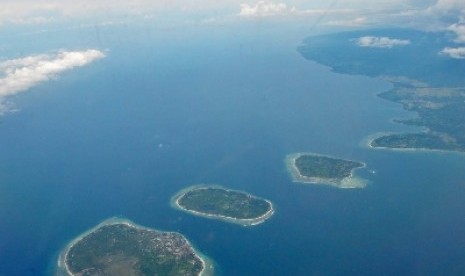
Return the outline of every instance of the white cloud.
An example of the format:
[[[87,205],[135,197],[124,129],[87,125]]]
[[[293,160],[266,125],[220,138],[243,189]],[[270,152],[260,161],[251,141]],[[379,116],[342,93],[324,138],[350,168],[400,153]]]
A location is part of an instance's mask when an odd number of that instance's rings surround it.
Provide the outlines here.
[[[465,43],[465,23],[455,23],[448,27],[448,30],[454,32],[457,36],[457,37],[454,41],[458,43]]]
[[[410,44],[410,41],[408,40],[394,39],[386,37],[385,37],[364,36],[357,39],[356,40],[357,45],[361,47],[380,48],[391,48],[397,46],[404,46]]]
[[[355,27],[368,24],[375,26],[399,26],[433,30],[443,30],[452,23],[457,22],[460,15],[465,16],[465,0],[378,0],[374,1],[360,0],[329,1],[325,0],[242,0],[198,0],[194,1],[178,0],[79,0],[1,0],[0,17],[0,24],[31,24],[56,23],[76,18],[91,23],[93,19],[108,21],[113,21],[123,18],[135,18],[139,19],[145,16],[153,16],[162,20],[166,18],[166,14],[174,12],[175,16],[169,18],[182,18],[183,23],[187,16],[192,16],[192,22],[198,19],[197,12],[201,13],[203,18],[215,17],[217,22],[222,22],[221,18],[244,18],[281,16],[291,18],[309,16],[321,17],[318,21],[325,25]],[[361,21],[362,18],[366,18],[366,22]],[[240,17],[234,16],[238,14],[242,15]]]
[[[332,26],[357,27],[369,25],[376,26],[398,26],[433,31],[443,31],[452,23],[457,22],[461,17],[465,18],[465,0],[379,0],[375,1],[357,0],[331,1],[315,0],[311,1],[305,0],[279,0],[276,2],[272,2],[265,0],[261,0],[253,4],[249,3],[240,5],[240,10],[239,15],[246,17],[268,17],[277,16],[291,18],[293,19],[305,16],[316,16],[318,21],[325,25]]]
[[[295,11],[295,7],[288,8],[286,4],[282,3],[269,3],[264,1],[260,1],[255,5],[241,4],[240,7],[241,9],[239,15],[242,16],[254,17],[257,16],[271,16],[284,15]]]
[[[452,22],[456,22],[460,23],[463,19],[465,15],[465,1],[461,0],[438,0],[436,3],[425,10],[425,15],[432,21],[437,21],[447,23],[446,27]],[[442,30],[447,29],[442,27]]]
[[[0,25],[5,23],[10,24],[17,24],[21,25],[28,24],[28,25],[35,24],[42,24],[52,22],[58,19],[62,16],[62,10],[58,6],[43,2],[39,0],[35,2],[22,1],[18,1],[14,2],[9,0],[3,0],[2,3],[2,7],[0,10]]]
[[[368,24],[367,18],[365,17],[358,17],[354,19],[343,19],[331,20],[326,23],[326,25],[333,26],[355,27],[363,26]]]
[[[465,9],[465,1],[461,0],[438,0],[432,7],[433,9],[442,10],[461,10]]]
[[[302,3],[306,8],[298,8],[295,6],[291,6],[283,2],[270,2],[262,0],[253,5],[245,4],[240,4],[240,12],[236,15],[240,18],[255,19],[265,19],[274,20],[278,18],[290,20],[304,20],[307,24],[315,26],[320,24],[330,26],[358,27],[367,25],[369,20],[364,16],[358,16],[359,12],[351,8],[337,7],[332,2],[331,4],[316,1],[309,7],[308,2]]]
[[[33,21],[44,21],[44,22],[65,20],[78,18],[83,19],[94,17],[109,19],[122,16],[127,17],[142,17],[148,15],[160,13],[164,15],[168,12],[178,11],[194,12],[199,11],[210,10],[216,13],[220,10],[236,8],[241,2],[240,0],[198,0],[194,1],[176,0],[92,0],[0,0],[0,24],[29,24]],[[36,18],[33,20],[29,19]]]
[[[283,16],[315,16],[338,15],[344,14],[347,15],[353,15],[355,11],[352,9],[343,9],[333,8],[323,7],[308,9],[299,9],[294,6],[289,6],[285,3],[275,3],[263,1],[258,1],[255,5],[243,4],[240,5],[240,9],[239,16],[248,17],[260,17]]]
[[[465,59],[465,47],[461,47],[455,48],[445,47],[440,53],[448,56],[452,58],[459,59]]]
[[[8,60],[0,62],[0,113],[5,113],[5,97],[7,97],[25,91],[38,84],[49,80],[62,72],[78,67],[86,65],[98,59],[105,57],[104,53],[98,50],[92,49],[82,51],[61,51],[53,55],[48,55],[44,54],[40,55],[30,56],[23,58]]]

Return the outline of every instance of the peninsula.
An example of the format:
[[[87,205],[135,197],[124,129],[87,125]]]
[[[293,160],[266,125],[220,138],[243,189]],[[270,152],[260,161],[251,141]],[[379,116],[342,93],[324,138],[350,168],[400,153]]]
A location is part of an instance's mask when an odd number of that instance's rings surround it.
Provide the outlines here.
[[[226,189],[220,186],[212,185],[196,185],[183,190],[178,193],[172,198],[171,203],[174,208],[196,215],[203,217],[222,220],[228,222],[239,224],[245,226],[250,226],[260,224],[272,216],[274,212],[273,206],[271,202],[265,199],[260,198],[241,191]]]
[[[61,254],[59,258],[57,275],[212,275],[213,267],[208,259],[198,254],[183,235],[175,232],[163,232],[139,226],[126,219],[112,219],[105,221],[89,231],[83,234],[70,243]]]
[[[427,32],[403,29],[372,29],[317,36],[307,38],[298,50],[303,57],[331,67],[333,71],[344,74],[363,75],[378,78],[392,84],[392,89],[378,94],[381,98],[402,105],[405,110],[415,112],[418,117],[406,119],[398,119],[394,122],[424,128],[420,131],[380,135],[368,142],[368,147],[401,150],[424,150],[465,152],[465,121],[462,119],[465,113],[465,79],[463,75],[465,68],[465,62],[448,54],[444,50],[448,48],[452,40],[449,32]],[[393,38],[409,42],[403,45],[389,45],[393,47],[368,47],[360,43],[360,39],[368,37]]]
[[[394,82],[394,89],[378,94],[383,99],[402,104],[405,110],[417,112],[419,117],[411,119],[398,119],[394,122],[416,126],[425,127],[426,131],[415,133],[405,133],[389,134],[378,137],[370,141],[369,146],[375,148],[402,149],[415,149],[445,151],[452,151],[465,152],[465,125],[461,119],[465,111],[465,89],[461,88],[441,88],[419,87],[411,84],[408,87],[407,84]]]
[[[324,184],[341,188],[364,188],[367,182],[363,179],[354,177],[353,174],[354,170],[367,166],[363,163],[355,161],[340,159],[328,156],[312,153],[294,153],[296,154],[291,154],[286,157],[286,163],[288,170],[293,178],[294,182],[318,184]]]

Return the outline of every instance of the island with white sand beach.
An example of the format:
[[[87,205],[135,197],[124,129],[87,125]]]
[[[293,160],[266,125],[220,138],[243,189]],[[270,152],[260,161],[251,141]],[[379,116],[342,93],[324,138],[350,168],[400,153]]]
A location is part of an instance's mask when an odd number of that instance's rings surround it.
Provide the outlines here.
[[[139,226],[126,219],[113,218],[103,222],[92,229],[82,234],[67,245],[60,255],[58,261],[57,275],[213,275],[213,263],[206,257],[198,253],[184,236],[176,232],[165,232]]]
[[[356,161],[340,159],[324,155],[312,153],[295,153],[286,156],[286,165],[292,177],[294,182],[314,184],[321,184],[328,185],[340,188],[364,188],[368,182],[364,179],[360,178],[354,176],[354,170],[366,167],[366,164]]]
[[[171,203],[172,207],[188,213],[207,218],[223,220],[227,222],[239,224],[243,226],[250,226],[262,223],[273,215],[274,211],[272,203],[268,200],[257,197],[241,191],[226,189],[217,185],[196,185],[182,190],[172,197]]]
[[[303,45],[298,48],[299,52],[308,59],[330,67],[336,72],[353,75],[363,75],[380,79],[390,84],[391,88],[376,95],[383,99],[401,105],[403,109],[416,114],[407,118],[395,119],[393,122],[424,129],[420,131],[414,130],[401,133],[394,133],[378,136],[370,142],[369,146],[374,149],[437,151],[458,152],[465,153],[465,123],[463,119],[465,112],[465,79],[463,75],[465,64],[462,57],[447,58],[447,54],[443,50],[449,49],[448,45],[451,35],[447,32],[424,32],[416,30],[400,29],[379,29],[377,30],[362,30],[337,34],[312,37],[305,40]],[[386,51],[376,47],[366,47],[360,44],[358,39],[370,37],[387,37],[391,35],[404,38],[408,42],[408,47],[399,47],[394,51]],[[350,54],[340,51],[341,47],[347,50]]]

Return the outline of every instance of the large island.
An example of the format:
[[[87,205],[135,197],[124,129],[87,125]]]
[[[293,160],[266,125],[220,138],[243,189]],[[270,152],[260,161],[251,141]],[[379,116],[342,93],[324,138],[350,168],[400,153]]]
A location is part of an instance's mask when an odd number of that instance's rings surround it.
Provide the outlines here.
[[[217,219],[238,224],[245,226],[257,225],[263,222],[267,219],[271,217],[274,212],[272,203],[268,200],[256,197],[241,191],[226,189],[220,186],[212,185],[196,185],[183,190],[176,194],[171,201],[173,207],[186,212],[203,217]]]
[[[213,267],[207,258],[198,254],[183,235],[175,232],[163,232],[142,227],[123,219],[110,219],[100,224],[77,238],[68,245],[59,257],[57,275],[212,275]]]
[[[400,149],[418,149],[425,150],[456,151],[465,152],[465,124],[462,118],[465,111],[465,89],[461,88],[435,88],[420,86],[412,83],[390,81],[395,85],[393,89],[379,94],[379,96],[387,100],[402,104],[404,109],[417,112],[419,117],[411,119],[397,119],[395,122],[416,126],[425,127],[425,131],[416,133],[398,133],[381,135],[377,135],[369,142],[369,146],[375,148]]]
[[[401,104],[405,110],[415,112],[418,116],[412,119],[399,119],[394,122],[423,128],[421,132],[389,133],[378,135],[367,144],[372,148],[403,150],[425,150],[465,152],[465,123],[463,119],[465,112],[465,79],[463,75],[465,64],[461,56],[457,57],[448,51],[455,49],[449,46],[454,43],[454,36],[449,32],[426,32],[403,29],[364,30],[311,37],[307,38],[298,50],[305,58],[331,67],[334,72],[357,75],[365,75],[381,79],[392,84],[392,89],[379,94],[381,98]],[[388,41],[395,43],[388,45],[363,43],[366,39],[376,41]]]
[[[360,162],[335,158],[323,155],[312,153],[294,153],[296,154],[291,154],[286,157],[286,164],[289,171],[293,178],[294,182],[318,184],[324,184],[341,188],[364,188],[367,182],[363,179],[355,177],[353,175],[354,170],[365,167],[365,164]]]

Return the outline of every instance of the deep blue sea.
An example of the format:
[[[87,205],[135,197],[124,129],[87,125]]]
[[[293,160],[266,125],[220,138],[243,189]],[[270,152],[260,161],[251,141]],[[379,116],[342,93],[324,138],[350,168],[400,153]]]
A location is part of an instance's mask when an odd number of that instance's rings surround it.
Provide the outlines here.
[[[376,94],[391,88],[389,83],[365,77],[335,74],[328,68],[302,58],[295,48],[312,32],[289,32],[285,29],[250,22],[250,26],[207,26],[168,29],[126,25],[52,32],[38,35],[16,36],[10,39],[16,50],[26,55],[64,48],[74,50],[93,48],[107,51],[107,57],[90,65],[70,71],[10,99],[21,111],[2,117],[0,125],[0,275],[53,275],[59,251],[74,237],[110,217],[119,216],[151,228],[183,233],[202,253],[214,259],[219,275],[445,275],[465,273],[465,155],[449,153],[401,152],[366,149],[362,141],[373,132],[413,129],[392,123],[390,119],[415,115],[403,111],[401,106],[378,98]],[[171,196],[182,188],[199,183],[209,183],[246,191],[272,201],[276,207],[275,215],[263,224],[247,228],[219,221],[200,218],[172,209],[169,204]],[[324,186],[296,184],[292,182],[284,163],[285,155],[296,152],[316,152],[366,162],[368,167],[356,174],[369,180],[369,185],[363,190],[344,190]]]

